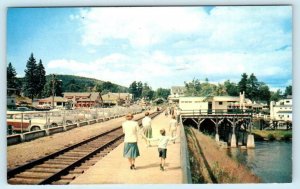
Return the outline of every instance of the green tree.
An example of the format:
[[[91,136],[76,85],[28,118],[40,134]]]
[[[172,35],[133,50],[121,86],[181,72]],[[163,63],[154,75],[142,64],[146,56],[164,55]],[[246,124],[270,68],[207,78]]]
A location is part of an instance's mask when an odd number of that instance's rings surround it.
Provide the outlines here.
[[[266,101],[269,104],[270,99],[271,95],[271,93],[268,86],[265,83],[261,82],[260,84],[259,82],[258,91],[258,99],[262,101]]]
[[[224,82],[224,85],[226,89],[227,94],[230,96],[239,96],[239,89],[236,83],[232,82],[229,81],[231,80],[228,80]]]
[[[24,95],[31,98],[33,101],[33,99],[38,93],[38,91],[36,89],[36,84],[39,83],[39,79],[36,73],[37,71],[37,66],[36,61],[33,55],[33,53],[32,52],[27,62],[25,72],[23,91],[24,91]]]
[[[222,84],[218,83],[218,84],[215,88],[214,95],[219,96],[224,96],[228,94],[226,90],[226,88],[224,84]]]
[[[245,92],[247,96],[248,79],[248,76],[245,72],[244,74],[243,72],[242,77],[239,83],[238,82],[239,92]]]
[[[188,96],[199,96],[201,92],[201,84],[199,80],[194,78],[191,82],[184,82],[185,84],[186,92],[185,90],[185,95]]]
[[[36,90],[37,95],[41,97],[42,95],[42,93],[46,83],[46,72],[41,60],[40,60],[38,64],[36,69],[36,73],[35,73],[37,77],[36,89],[37,91]]]
[[[201,84],[201,87],[200,96],[208,96],[215,95],[216,91],[216,87],[217,89],[216,85],[212,84],[210,84],[208,78],[206,78],[204,83]]]
[[[16,76],[17,74],[15,69],[12,65],[10,61],[7,68],[7,88],[11,88],[15,90],[17,90],[18,84],[17,84],[18,82]],[[10,95],[14,93],[13,91],[9,90],[8,91],[8,95]]]
[[[138,98],[138,96],[137,83],[138,82],[134,81],[130,84],[129,89],[129,91],[132,95],[133,93],[133,98],[136,99]]]
[[[272,91],[271,94],[270,101],[277,101],[281,99],[282,97],[282,91],[279,89],[275,92]]]
[[[102,84],[98,84],[96,87],[96,89],[97,91],[102,93],[103,94],[107,94],[109,92],[114,92],[112,93],[120,92],[119,89],[119,87],[115,84],[112,83],[108,81],[104,82]]]
[[[137,84],[137,97],[140,98],[142,97],[143,85],[143,84],[140,80]]]
[[[292,86],[290,85],[285,88],[284,96],[287,97],[288,95],[292,95]]]
[[[242,77],[239,83],[238,84],[239,92],[245,92],[246,94],[246,98],[248,94],[248,88],[247,90],[248,86],[248,75],[245,73],[244,73],[241,75]]]
[[[144,83],[142,91],[142,98],[149,99],[147,100],[152,100],[153,98],[154,92],[151,88],[147,83]]]
[[[56,75],[53,74],[49,76],[46,83],[44,87],[43,94],[44,97],[48,97],[53,95],[56,96],[63,96],[63,90],[62,86],[63,82],[62,80],[58,79]],[[68,85],[71,87],[72,87],[73,84]],[[70,90],[73,92],[74,92],[74,90]]]
[[[72,92],[80,92],[81,87],[79,86],[77,82],[73,79],[71,79],[67,85],[69,87],[65,90],[67,91]]]
[[[257,79],[255,75],[253,73],[249,76],[248,83],[248,88],[246,90],[248,97],[252,100],[258,100],[258,90],[259,84]]]
[[[162,98],[167,99],[170,94],[170,89],[158,88],[155,92],[155,97],[158,98]]]

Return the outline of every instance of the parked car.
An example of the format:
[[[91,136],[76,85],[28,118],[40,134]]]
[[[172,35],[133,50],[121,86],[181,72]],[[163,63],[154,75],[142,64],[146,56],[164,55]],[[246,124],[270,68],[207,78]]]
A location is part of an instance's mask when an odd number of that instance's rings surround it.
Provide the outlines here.
[[[13,132],[24,132],[40,130],[45,129],[52,127],[59,125],[58,124],[54,122],[47,122],[45,118],[41,117],[36,117],[32,116],[35,114],[31,113],[22,113],[15,111],[8,111],[7,114],[7,127],[11,129],[12,129]]]
[[[16,111],[31,111],[33,110],[27,107],[18,107],[17,106]]]

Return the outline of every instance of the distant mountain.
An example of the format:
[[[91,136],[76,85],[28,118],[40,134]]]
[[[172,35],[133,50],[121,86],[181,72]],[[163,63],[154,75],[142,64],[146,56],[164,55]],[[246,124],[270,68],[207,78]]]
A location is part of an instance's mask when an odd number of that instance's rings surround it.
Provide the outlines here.
[[[65,92],[83,92],[92,91],[96,90],[96,86],[98,85],[102,85],[107,82],[100,80],[97,79],[84,77],[72,75],[55,75],[57,79],[62,81],[62,91]],[[117,84],[112,83],[112,90],[115,90],[113,91],[109,91],[112,92],[124,92],[128,91],[128,88]],[[50,81],[52,79],[52,75],[47,75],[46,78],[47,81]]]

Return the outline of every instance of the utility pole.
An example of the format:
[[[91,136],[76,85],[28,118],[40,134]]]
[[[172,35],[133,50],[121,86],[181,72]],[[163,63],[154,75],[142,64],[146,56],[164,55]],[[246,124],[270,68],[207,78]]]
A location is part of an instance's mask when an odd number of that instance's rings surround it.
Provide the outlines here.
[[[52,109],[54,109],[54,100],[55,86],[55,76],[56,75],[52,74]]]

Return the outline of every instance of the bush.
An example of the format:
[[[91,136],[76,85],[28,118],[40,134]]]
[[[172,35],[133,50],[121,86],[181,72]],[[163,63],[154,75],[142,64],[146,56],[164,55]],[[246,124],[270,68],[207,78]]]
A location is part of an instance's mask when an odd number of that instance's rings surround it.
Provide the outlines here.
[[[272,134],[268,134],[267,139],[271,141],[275,140],[275,136]]]
[[[287,133],[283,135],[282,139],[284,140],[288,140],[292,139],[292,134],[291,133]]]

